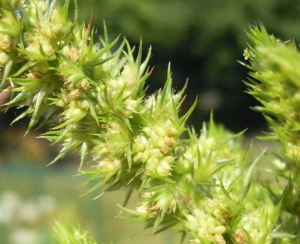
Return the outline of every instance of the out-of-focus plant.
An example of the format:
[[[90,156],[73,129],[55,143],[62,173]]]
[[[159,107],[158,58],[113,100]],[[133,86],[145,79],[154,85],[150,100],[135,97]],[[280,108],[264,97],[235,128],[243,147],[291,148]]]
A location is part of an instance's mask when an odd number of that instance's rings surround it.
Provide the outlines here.
[[[153,226],[154,234],[174,225],[184,233],[190,233],[191,243],[286,243],[297,238],[298,219],[296,141],[285,141],[291,151],[283,160],[296,159],[283,171],[271,171],[278,177],[284,176],[289,180],[285,190],[280,185],[270,188],[252,175],[260,158],[264,155],[265,151],[255,160],[251,160],[251,146],[246,150],[242,147],[241,138],[242,132],[235,135],[215,124],[212,117],[208,124],[204,123],[199,136],[192,128],[186,128],[185,123],[194,108],[196,103],[183,115],[178,114],[183,101],[185,87],[179,92],[172,89],[172,82],[170,66],[167,72],[167,80],[163,88],[152,95],[146,96],[145,80],[151,75],[151,70],[147,66],[151,53],[151,48],[143,60],[142,42],[136,52],[124,38],[119,47],[112,51],[119,38],[110,43],[104,26],[104,38],[96,43],[94,39],[94,30],[91,26],[91,22],[86,26],[78,22],[78,8],[76,7],[73,22],[68,17],[69,0],[62,4],[58,1],[31,0],[25,1],[1,1],[0,41],[1,90],[12,92],[12,99],[6,104],[7,108],[16,106],[28,108],[14,122],[26,116],[31,117],[27,132],[35,126],[48,126],[49,131],[40,136],[62,146],[60,153],[50,164],[54,163],[72,151],[78,152],[80,156],[79,174],[91,177],[84,184],[96,182],[88,193],[98,192],[96,198],[107,192],[124,188],[128,189],[128,194],[121,208],[129,214],[123,217],[133,221],[146,221],[146,227]],[[281,66],[268,60],[263,48],[274,40],[262,29],[254,28],[249,35],[255,44],[245,54],[251,61],[254,78],[264,80],[271,78],[264,73],[259,77],[264,67],[276,69],[283,79],[297,79],[297,74],[288,61],[296,60],[298,53]],[[94,239],[89,239],[75,230],[59,224],[56,226],[57,240],[61,243],[75,242],[82,243],[94,243]],[[138,191],[140,197],[134,209],[125,208],[129,198],[134,190]],[[275,124],[279,121],[278,128],[290,129],[280,117],[271,118],[271,125],[276,128]],[[91,170],[84,170],[86,160],[92,165]],[[261,92],[255,97],[266,98],[265,92]],[[287,76],[281,76],[282,69],[287,69]],[[251,85],[256,92],[260,86]],[[87,239],[78,239],[78,235]],[[296,139],[288,133],[289,138]],[[262,109],[264,113],[270,110]]]
[[[71,227],[56,221],[54,229],[54,236],[57,242],[61,244],[77,243],[80,244],[97,244],[96,240],[92,237],[88,235],[88,233],[78,228]]]

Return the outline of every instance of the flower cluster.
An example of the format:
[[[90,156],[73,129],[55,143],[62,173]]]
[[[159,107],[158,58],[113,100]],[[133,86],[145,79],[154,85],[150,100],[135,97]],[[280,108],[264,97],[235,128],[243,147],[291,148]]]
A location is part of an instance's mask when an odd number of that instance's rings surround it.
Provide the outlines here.
[[[254,109],[263,113],[270,127],[271,133],[262,139],[269,140],[274,140],[280,142],[282,149],[279,155],[270,155],[270,160],[276,169],[271,172],[279,178],[283,178],[294,183],[289,186],[289,193],[285,200],[284,209],[289,213],[299,216],[299,210],[296,206],[300,204],[298,195],[300,185],[299,166],[299,129],[300,121],[298,116],[300,107],[299,92],[300,86],[299,79],[300,75],[298,67],[300,60],[300,55],[293,41],[283,42],[268,34],[262,25],[253,27],[248,35],[253,44],[246,49],[244,54],[245,58],[250,60],[250,65],[245,65],[251,70],[248,84],[250,93],[262,104]],[[282,197],[282,190],[276,189],[267,188],[275,197],[279,201]]]
[[[249,34],[249,38],[253,43],[253,47],[249,46],[244,52],[245,60],[250,59],[250,66],[246,65],[251,70],[249,82],[247,83],[249,87],[249,93],[255,97],[262,105],[255,107],[256,110],[263,113],[269,123],[272,133],[268,139],[278,140],[284,148],[284,153],[290,162],[289,167],[295,167],[299,169],[299,133],[300,120],[298,115],[300,106],[300,95],[299,91],[300,85],[299,81],[300,75],[299,69],[297,68],[300,61],[300,55],[297,50],[296,45],[293,41],[283,42],[268,34],[263,26],[255,26]]]
[[[182,230],[191,234],[194,243],[270,243],[276,238],[287,238],[296,237],[278,231],[281,227],[276,225],[279,218],[282,225],[286,222],[279,217],[281,208],[299,216],[299,205],[291,180],[285,190],[279,188],[275,190],[266,186],[262,191],[260,182],[254,180],[250,188],[255,167],[264,152],[251,164],[250,149],[245,151],[240,140],[241,133],[234,135],[214,123],[212,118],[208,126],[204,124],[199,137],[193,129],[187,129],[185,123],[195,106],[196,101],[184,115],[179,116],[179,111],[184,98],[185,87],[179,92],[173,91],[170,67],[167,73],[167,80],[163,88],[153,95],[146,96],[144,85],[151,72],[147,65],[152,52],[150,48],[143,62],[141,42],[136,54],[125,38],[116,51],[112,52],[119,39],[109,42],[106,27],[100,42],[94,42],[94,30],[91,26],[91,22],[86,26],[78,23],[78,8],[75,1],[75,20],[71,21],[68,15],[69,0],[62,5],[57,1],[32,0],[24,2],[16,1],[1,1],[0,40],[0,64],[2,81],[0,89],[12,92],[12,100],[6,104],[9,108],[15,106],[28,108],[14,122],[28,115],[31,119],[27,131],[37,125],[42,126],[46,125],[51,129],[40,137],[62,145],[61,151],[51,164],[73,151],[80,154],[79,174],[91,176],[84,184],[97,182],[90,192],[106,187],[98,196],[125,186],[129,191],[128,197],[135,188],[139,192],[140,198],[134,210],[119,206],[131,214],[127,217],[133,221],[145,221],[157,231],[159,226],[166,228],[175,225]],[[277,102],[264,102],[267,106],[259,110],[273,115],[267,119],[274,124],[274,131],[281,133],[288,131],[296,131],[281,138],[288,138],[282,142],[293,167],[297,167],[298,143],[296,135],[298,126],[296,105],[299,99],[297,93],[292,88],[296,87],[298,75],[294,67],[280,58],[281,52],[288,52],[292,60],[297,60],[298,56],[294,54],[290,46],[279,44],[273,37],[269,37],[263,30],[252,29],[252,39],[257,47],[247,49],[244,56],[252,61],[253,68],[258,70],[251,75],[256,79],[266,81],[262,87],[254,82],[252,94],[262,101],[272,99]],[[83,170],[83,166],[88,157],[91,161],[92,170]],[[280,84],[274,85],[269,81],[278,78],[287,85]],[[277,73],[263,70],[267,65],[275,67]],[[276,89],[276,94],[269,94],[265,87]],[[282,98],[288,101],[284,106],[280,103]],[[283,131],[282,122],[287,124]],[[275,126],[275,120],[282,126]],[[292,100],[287,99],[292,94]]]

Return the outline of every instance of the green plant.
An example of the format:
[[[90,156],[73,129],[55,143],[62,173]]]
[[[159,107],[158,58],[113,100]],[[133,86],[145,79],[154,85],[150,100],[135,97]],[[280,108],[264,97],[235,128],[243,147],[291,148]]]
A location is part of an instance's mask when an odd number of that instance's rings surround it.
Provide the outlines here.
[[[66,244],[70,243],[87,244],[96,244],[97,242],[93,238],[88,236],[87,232],[82,231],[80,228],[76,228],[68,226],[65,225],[57,221],[56,221],[54,229],[54,235],[57,242],[62,244],[66,243]]]
[[[79,174],[91,177],[84,184],[96,182],[88,193],[101,192],[97,197],[123,187],[128,189],[128,195],[121,208],[129,214],[123,217],[133,221],[146,221],[146,227],[153,226],[154,234],[172,226],[189,235],[192,243],[299,243],[297,232],[299,225],[299,203],[297,191],[299,186],[298,163],[297,80],[299,75],[296,67],[299,56],[293,44],[285,44],[268,35],[262,26],[252,27],[249,36],[252,43],[245,52],[245,58],[250,60],[250,64],[244,64],[251,69],[250,92],[261,101],[263,106],[256,109],[264,113],[272,129],[272,135],[265,138],[279,140],[284,147],[279,156],[269,155],[270,161],[275,165],[275,169],[267,169],[278,179],[282,177],[288,181],[286,188],[278,183],[271,187],[253,174],[260,159],[265,152],[252,162],[251,155],[252,146],[245,150],[242,146],[242,132],[234,135],[214,123],[212,116],[208,124],[204,123],[199,137],[192,128],[186,128],[185,123],[196,103],[182,116],[179,111],[184,98],[185,87],[179,92],[173,91],[170,67],[167,72],[167,80],[163,88],[153,95],[146,96],[145,80],[152,74],[147,65],[150,56],[151,48],[142,62],[142,42],[135,53],[125,38],[118,48],[114,49],[119,38],[110,43],[104,26],[104,38],[94,43],[94,31],[90,23],[86,26],[78,22],[78,8],[75,9],[74,21],[69,20],[68,12],[69,0],[62,4],[58,1],[31,0],[24,3],[16,1],[1,1],[0,41],[1,89],[12,93],[12,100],[6,104],[8,108],[16,106],[28,108],[14,122],[26,116],[31,117],[27,132],[35,126],[48,126],[49,131],[40,136],[62,146],[60,153],[50,164],[54,163],[72,151],[78,152],[81,156]],[[94,239],[78,240],[73,234],[77,231],[58,223],[56,227],[57,238],[60,243],[80,241],[94,243]],[[135,210],[125,208],[129,198],[134,189],[138,191],[140,197]],[[86,170],[86,160],[93,165],[91,170]]]

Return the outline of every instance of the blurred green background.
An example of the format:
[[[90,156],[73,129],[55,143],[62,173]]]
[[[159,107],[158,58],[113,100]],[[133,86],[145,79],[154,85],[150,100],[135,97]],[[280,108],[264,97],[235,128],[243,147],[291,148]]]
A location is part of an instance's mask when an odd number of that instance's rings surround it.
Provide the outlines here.
[[[261,21],[269,32],[284,40],[294,39],[300,41],[300,5],[299,1],[251,0],[238,1],[234,0],[151,0],[78,0],[81,21],[88,22],[92,11],[94,11],[93,24],[97,31],[97,35],[102,36],[103,20],[105,20],[112,41],[119,33],[126,37],[132,45],[137,45],[142,36],[145,56],[150,45],[152,46],[152,57],[149,65],[155,69],[147,84],[149,94],[162,87],[166,79],[167,65],[171,62],[174,86],[177,90],[181,89],[188,77],[187,97],[182,109],[184,113],[198,95],[198,104],[189,121],[198,131],[203,121],[208,120],[210,112],[213,108],[215,120],[234,132],[248,128],[247,137],[266,129],[266,125],[262,116],[248,108],[258,103],[250,96],[245,93],[246,87],[242,80],[246,79],[248,71],[236,61],[243,61],[243,51],[248,42],[246,32],[250,26]],[[59,147],[51,147],[46,141],[35,138],[44,131],[35,131],[23,137],[27,123],[26,119],[13,126],[8,125],[20,111],[11,109],[5,113],[0,113],[0,243],[22,244],[51,243],[51,225],[55,219],[75,224],[79,223],[99,240],[108,243],[111,239],[115,243],[180,243],[180,235],[170,231],[159,235],[154,239],[150,237],[151,231],[129,238],[141,231],[143,225],[127,225],[124,221],[113,217],[120,213],[116,203],[122,203],[125,192],[109,194],[93,202],[91,195],[79,198],[88,188],[78,186],[85,180],[80,177],[71,177],[76,174],[80,159],[75,155],[68,157],[52,166],[44,166],[53,159]],[[31,241],[25,243],[26,237]]]
[[[2,165],[0,173],[0,243],[11,244],[52,244],[56,243],[52,236],[52,228],[55,220],[76,227],[80,226],[82,229],[86,230],[100,242],[97,243],[110,243],[110,241],[116,244],[121,243],[145,244],[160,243],[170,244],[175,243],[182,238],[180,234],[174,234],[174,231],[170,230],[159,235],[152,236],[151,230],[149,229],[141,233],[143,229],[143,224],[128,224],[123,220],[116,217],[120,214],[120,209],[116,205],[124,202],[125,195],[125,191],[120,191],[103,196],[102,199],[92,200],[95,196],[90,195],[81,197],[88,189],[87,187],[78,187],[84,180],[79,177],[73,177],[76,171],[76,168],[57,167],[47,168],[34,166],[8,165]],[[135,195],[132,200],[131,207],[133,207]]]

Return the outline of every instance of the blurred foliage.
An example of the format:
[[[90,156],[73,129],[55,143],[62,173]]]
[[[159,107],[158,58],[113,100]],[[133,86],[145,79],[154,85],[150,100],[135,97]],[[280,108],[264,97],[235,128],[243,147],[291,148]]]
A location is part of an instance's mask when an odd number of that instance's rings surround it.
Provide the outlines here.
[[[163,81],[166,76],[166,68],[169,60],[172,64],[174,86],[178,89],[182,87],[186,79],[189,78],[186,107],[190,106],[198,94],[199,98],[199,105],[196,112],[191,116],[191,124],[195,125],[196,129],[200,128],[203,120],[208,120],[210,109],[214,110],[215,120],[224,124],[228,128],[235,132],[248,128],[252,130],[263,130],[265,122],[261,115],[250,110],[248,106],[254,106],[258,103],[250,96],[242,92],[247,89],[241,81],[246,75],[247,71],[235,61],[243,59],[242,55],[247,39],[245,32],[249,25],[261,21],[269,32],[281,37],[284,39],[293,37],[300,40],[300,33],[295,30],[300,30],[299,11],[300,6],[296,1],[254,0],[237,1],[233,0],[213,0],[209,1],[193,0],[182,1],[178,0],[155,0],[151,1],[141,0],[91,0],[87,1],[78,0],[80,11],[79,19],[88,23],[93,9],[94,13],[92,25],[97,27],[98,34],[102,34],[102,24],[104,19],[112,39],[121,33],[132,43],[138,43],[139,39],[143,38],[144,46],[153,45],[153,56],[149,64],[155,67],[154,74],[149,78],[150,93],[163,86],[157,83]]]

